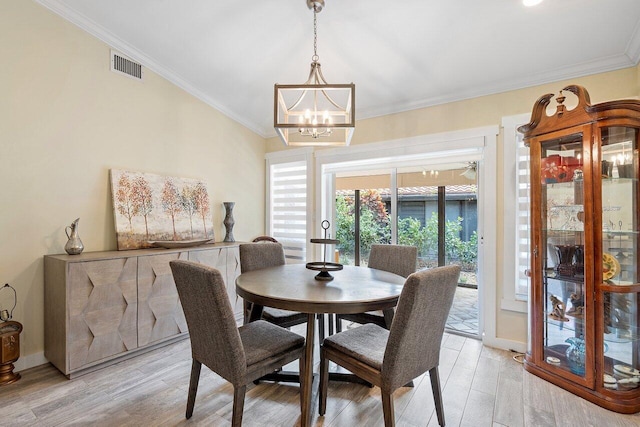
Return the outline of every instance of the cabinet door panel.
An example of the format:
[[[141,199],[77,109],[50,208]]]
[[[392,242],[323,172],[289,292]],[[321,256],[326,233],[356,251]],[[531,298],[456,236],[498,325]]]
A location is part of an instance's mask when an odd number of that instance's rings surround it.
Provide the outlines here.
[[[225,248],[218,248],[207,250],[200,250],[189,252],[189,258],[191,261],[198,262],[211,267],[218,269],[224,278],[231,306],[238,318],[242,315],[243,306],[242,299],[237,296],[235,290],[235,279],[239,273],[239,249],[236,247],[229,247]]]
[[[589,269],[593,263],[584,260],[593,259],[593,246],[589,231],[591,218],[585,212],[591,212],[591,201],[585,197],[583,156],[585,149],[585,141],[591,141],[591,132],[589,127],[578,127],[560,135],[554,134],[540,139],[540,181],[533,184],[540,187],[539,231],[540,239],[538,246],[542,255],[538,275],[542,280],[536,284],[542,301],[541,326],[543,350],[541,363],[545,363],[558,374],[590,387],[594,384],[593,370],[586,367],[593,363],[593,340],[591,332],[587,330],[586,317],[593,308],[590,299],[585,296],[594,293],[587,289],[587,278],[592,276]]]
[[[186,321],[182,310],[170,267],[169,262],[176,259],[187,259],[187,252],[181,252],[170,254],[138,257],[138,345],[143,346],[187,331]]]
[[[69,336],[68,348],[69,356],[69,369],[72,370],[113,355],[119,354],[137,347],[136,315],[137,309],[136,275],[136,257],[68,264]]]
[[[221,273],[224,278],[226,275],[226,254],[227,250],[223,248],[215,248],[208,250],[196,250],[189,252],[189,260],[195,262],[196,262],[218,269]]]
[[[240,268],[239,247],[232,247],[227,250],[227,273],[226,280],[229,296],[237,319],[241,319],[243,314],[243,299],[236,294],[235,280],[240,274]]]

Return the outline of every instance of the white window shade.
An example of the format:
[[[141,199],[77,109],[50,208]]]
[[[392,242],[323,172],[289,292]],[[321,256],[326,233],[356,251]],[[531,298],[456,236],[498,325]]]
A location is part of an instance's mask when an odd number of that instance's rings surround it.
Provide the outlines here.
[[[516,136],[517,145],[516,152],[516,250],[517,257],[516,262],[516,280],[515,289],[516,299],[527,300],[529,277],[525,274],[530,267],[530,255],[531,251],[530,240],[530,188],[529,149],[524,144],[523,135],[518,133]]]
[[[526,312],[530,278],[525,274],[530,267],[530,184],[529,149],[524,145],[523,136],[516,130],[519,126],[528,122],[529,118],[528,113],[514,116],[504,117],[502,121],[503,129],[503,175],[504,179],[503,192],[503,205],[504,209],[503,222],[503,254],[502,258],[503,274],[503,297],[501,303],[501,309],[521,312]]]
[[[307,226],[307,161],[294,161],[290,162],[271,164],[269,168],[269,204],[270,208],[267,213],[269,220],[268,230],[270,235],[284,245],[286,259],[291,262],[304,262],[306,258]]]

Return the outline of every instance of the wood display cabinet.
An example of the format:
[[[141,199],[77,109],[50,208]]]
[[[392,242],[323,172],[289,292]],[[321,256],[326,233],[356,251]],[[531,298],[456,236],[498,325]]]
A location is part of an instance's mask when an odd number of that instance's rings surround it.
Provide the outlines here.
[[[591,105],[587,91],[578,85],[565,87],[556,99],[557,105],[554,115],[548,115],[548,108],[554,94],[543,95],[534,106],[530,123],[519,128],[530,150],[531,206],[531,283],[529,297],[529,339],[524,369],[609,410],[625,413],[640,412],[640,285],[638,276],[640,223],[638,204],[640,101],[623,100]],[[577,106],[571,110],[565,106],[563,92],[577,100]]]
[[[71,378],[132,356],[142,351],[147,351],[187,337],[187,326],[169,263],[173,260],[180,259],[198,262],[217,268],[225,279],[228,293],[238,321],[243,318],[242,301],[235,293],[235,279],[240,273],[238,244],[217,243],[195,247],[176,249],[147,249],[120,251],[86,252],[79,255],[48,255],[44,257],[45,283],[45,357],[64,374]]]

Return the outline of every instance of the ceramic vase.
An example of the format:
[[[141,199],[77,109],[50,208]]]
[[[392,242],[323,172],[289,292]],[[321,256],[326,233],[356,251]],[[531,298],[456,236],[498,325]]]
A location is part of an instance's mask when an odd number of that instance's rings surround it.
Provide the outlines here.
[[[226,234],[223,242],[235,242],[233,234],[233,229],[235,222],[233,215],[233,209],[236,202],[223,202],[225,209],[226,214],[223,223],[226,229]]]

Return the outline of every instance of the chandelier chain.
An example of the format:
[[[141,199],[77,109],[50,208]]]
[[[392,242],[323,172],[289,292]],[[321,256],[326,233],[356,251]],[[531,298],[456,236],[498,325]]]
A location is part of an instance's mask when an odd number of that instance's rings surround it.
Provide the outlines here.
[[[317,6],[314,5],[313,12],[314,10],[314,54],[312,58],[312,62],[316,62],[319,60],[319,56],[317,54]]]

